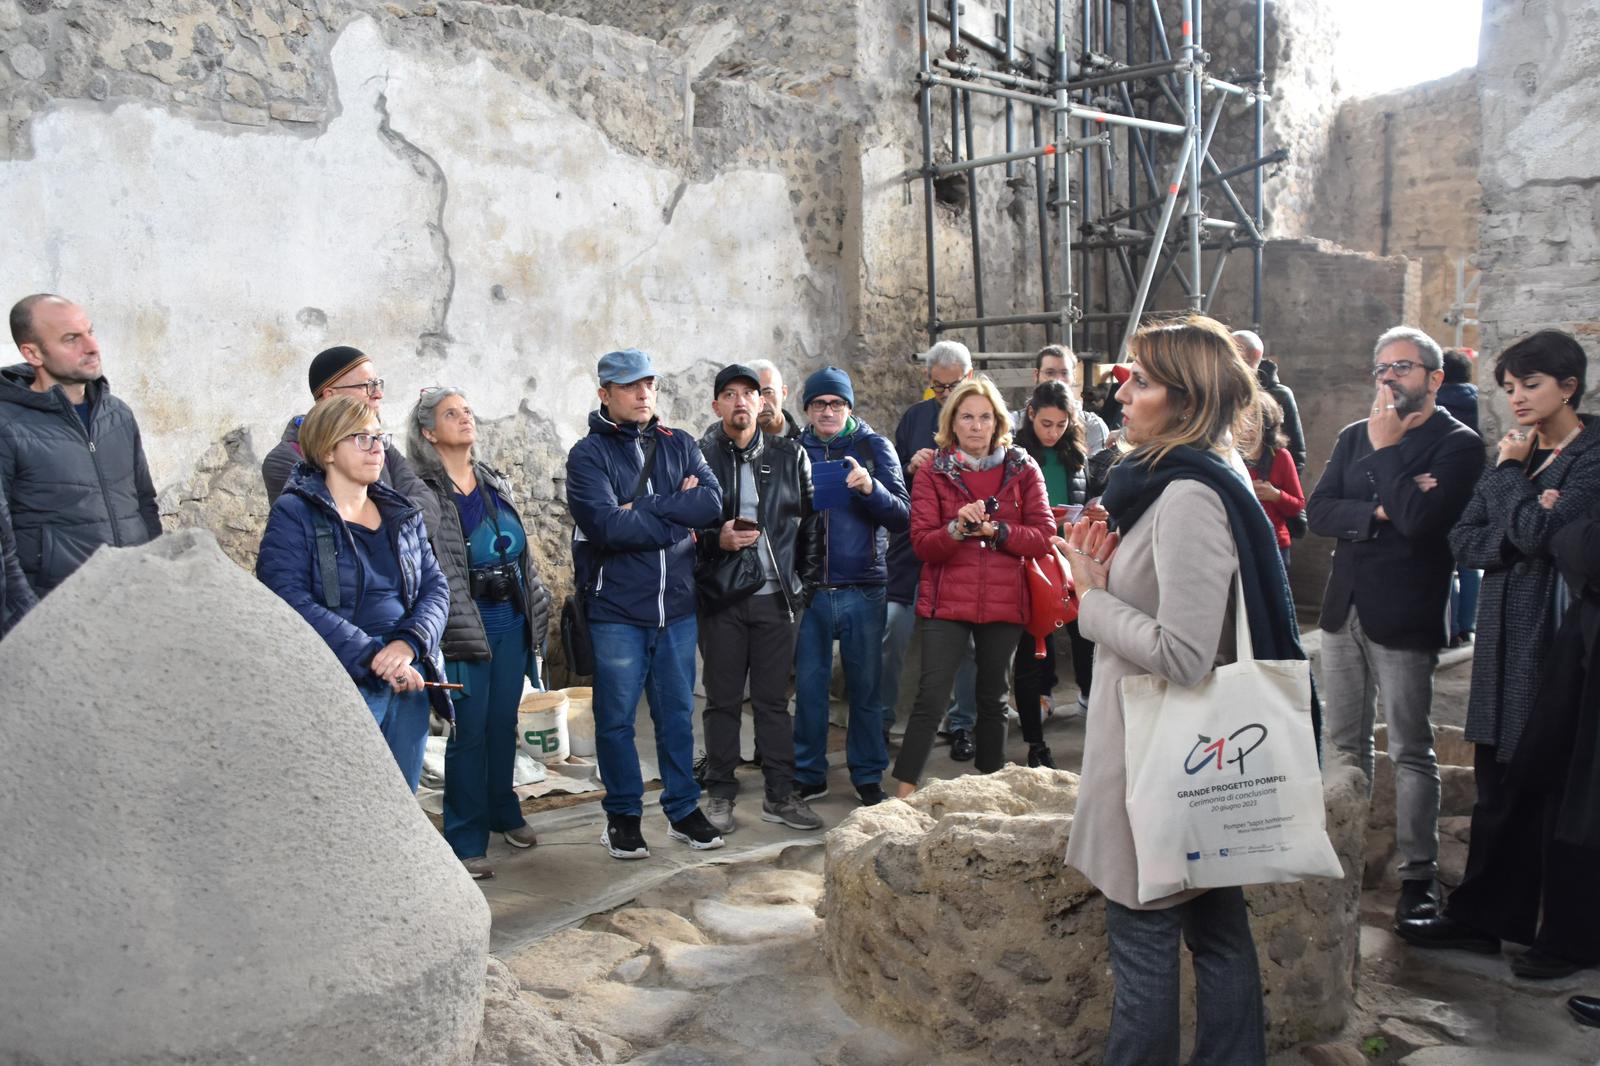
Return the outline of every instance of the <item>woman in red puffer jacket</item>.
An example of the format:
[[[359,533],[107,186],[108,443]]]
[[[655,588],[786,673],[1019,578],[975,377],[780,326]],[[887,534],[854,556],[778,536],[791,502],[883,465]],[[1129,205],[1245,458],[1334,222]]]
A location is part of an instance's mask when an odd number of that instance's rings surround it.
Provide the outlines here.
[[[1012,446],[1010,419],[1001,395],[986,377],[963,382],[944,403],[936,436],[939,452],[913,486],[910,537],[915,554],[924,562],[916,607],[922,639],[922,671],[918,694],[893,772],[901,798],[915,791],[969,638],[975,642],[977,673],[976,769],[990,773],[1004,765],[1005,709],[1009,669],[1029,607],[1025,573],[1026,560],[1046,553],[1055,528],[1044,479],[1035,461],[1022,449]]]

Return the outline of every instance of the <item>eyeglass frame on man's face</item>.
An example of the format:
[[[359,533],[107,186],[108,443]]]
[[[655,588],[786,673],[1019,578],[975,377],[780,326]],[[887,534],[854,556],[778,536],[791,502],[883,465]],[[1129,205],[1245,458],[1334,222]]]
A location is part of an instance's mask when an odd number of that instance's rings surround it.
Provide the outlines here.
[[[359,388],[364,390],[368,398],[376,398],[384,393],[385,381],[381,377],[362,382],[351,383],[340,385],[331,385],[326,387],[332,389],[342,389]]]
[[[364,453],[370,453],[376,450],[382,450],[386,452],[393,442],[393,434],[389,432],[376,432],[363,431],[346,435],[341,441],[349,440],[354,442],[358,450]],[[381,449],[375,449],[372,444],[378,443]],[[368,438],[366,443],[361,442],[363,437]]]
[[[1430,373],[1440,369],[1436,367],[1432,367],[1420,360],[1403,359],[1388,363],[1375,363],[1371,370],[1371,375],[1374,380],[1380,380],[1387,374],[1392,373],[1397,378],[1406,378],[1416,367],[1421,367]]]

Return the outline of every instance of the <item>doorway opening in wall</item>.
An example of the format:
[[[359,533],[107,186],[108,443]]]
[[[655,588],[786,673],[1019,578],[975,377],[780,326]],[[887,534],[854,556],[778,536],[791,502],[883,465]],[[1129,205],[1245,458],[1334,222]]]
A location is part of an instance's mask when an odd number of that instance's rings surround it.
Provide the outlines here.
[[[1371,96],[1438,79],[1477,64],[1483,0],[1328,0],[1324,0],[1337,22],[1339,32],[1338,71],[1344,95],[1355,97]]]

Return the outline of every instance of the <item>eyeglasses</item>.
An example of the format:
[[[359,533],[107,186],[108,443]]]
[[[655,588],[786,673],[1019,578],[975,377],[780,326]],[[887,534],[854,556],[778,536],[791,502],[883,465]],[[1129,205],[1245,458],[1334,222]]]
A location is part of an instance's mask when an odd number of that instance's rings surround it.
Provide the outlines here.
[[[347,435],[344,439],[354,441],[358,450],[365,452],[369,452],[380,449],[386,451],[391,446],[393,438],[392,434],[387,432],[374,433],[368,432],[359,432],[354,434]]]
[[[428,395],[436,392],[447,391],[460,392],[459,387],[445,385],[423,386],[419,391],[419,395]],[[378,379],[376,383],[381,390],[383,384],[382,379]]]
[[[847,409],[850,405],[841,399],[833,400],[813,400],[808,406],[808,410],[817,413],[821,413],[825,411],[839,412]]]
[[[958,380],[950,383],[941,383],[930,379],[929,387],[936,397],[943,398],[962,384],[962,380]]]
[[[336,389],[363,389],[369,398],[375,398],[383,394],[385,382],[382,378],[376,378],[368,381],[328,387]]]
[[[1424,363],[1408,360],[1402,360],[1391,363],[1379,363],[1374,365],[1371,372],[1373,379],[1380,379],[1386,374],[1392,371],[1395,376],[1402,377],[1409,375],[1416,367],[1421,366],[1430,371],[1435,368],[1429,367]]]

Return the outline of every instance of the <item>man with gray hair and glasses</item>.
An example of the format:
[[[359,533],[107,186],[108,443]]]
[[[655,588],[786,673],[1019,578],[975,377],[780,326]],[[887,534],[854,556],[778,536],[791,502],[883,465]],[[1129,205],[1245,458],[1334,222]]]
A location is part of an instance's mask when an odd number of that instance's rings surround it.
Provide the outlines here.
[[[784,407],[789,394],[782,373],[772,361],[757,359],[744,364],[759,375],[760,412],[757,417],[757,424],[761,432],[792,440],[798,440],[804,430]]]
[[[1377,339],[1370,372],[1376,386],[1368,417],[1342,430],[1328,464],[1309,499],[1307,511],[1311,532],[1337,540],[1319,624],[1324,633],[1321,656],[1327,737],[1338,750],[1356,757],[1372,782],[1376,695],[1381,691],[1388,725],[1388,755],[1395,768],[1397,842],[1401,858],[1402,891],[1395,920],[1433,916],[1440,906],[1436,886],[1440,784],[1430,719],[1433,679],[1439,650],[1447,644],[1446,607],[1454,564],[1447,536],[1468,502],[1485,460],[1481,439],[1434,402],[1443,378],[1441,348],[1431,337],[1411,327],[1395,327]]]
[[[925,365],[928,387],[934,395],[908,407],[895,430],[894,443],[904,472],[908,496],[916,473],[933,458],[937,448],[934,439],[943,403],[956,387],[973,376],[971,355],[964,343],[940,340],[919,356]],[[915,625],[915,609],[922,564],[912,550],[909,529],[892,535],[888,550],[887,622],[885,630],[880,691],[886,735],[894,722],[905,658]],[[957,674],[951,705],[947,715],[952,758],[958,761],[972,760],[975,754],[973,731],[976,721],[976,665],[971,641]]]

